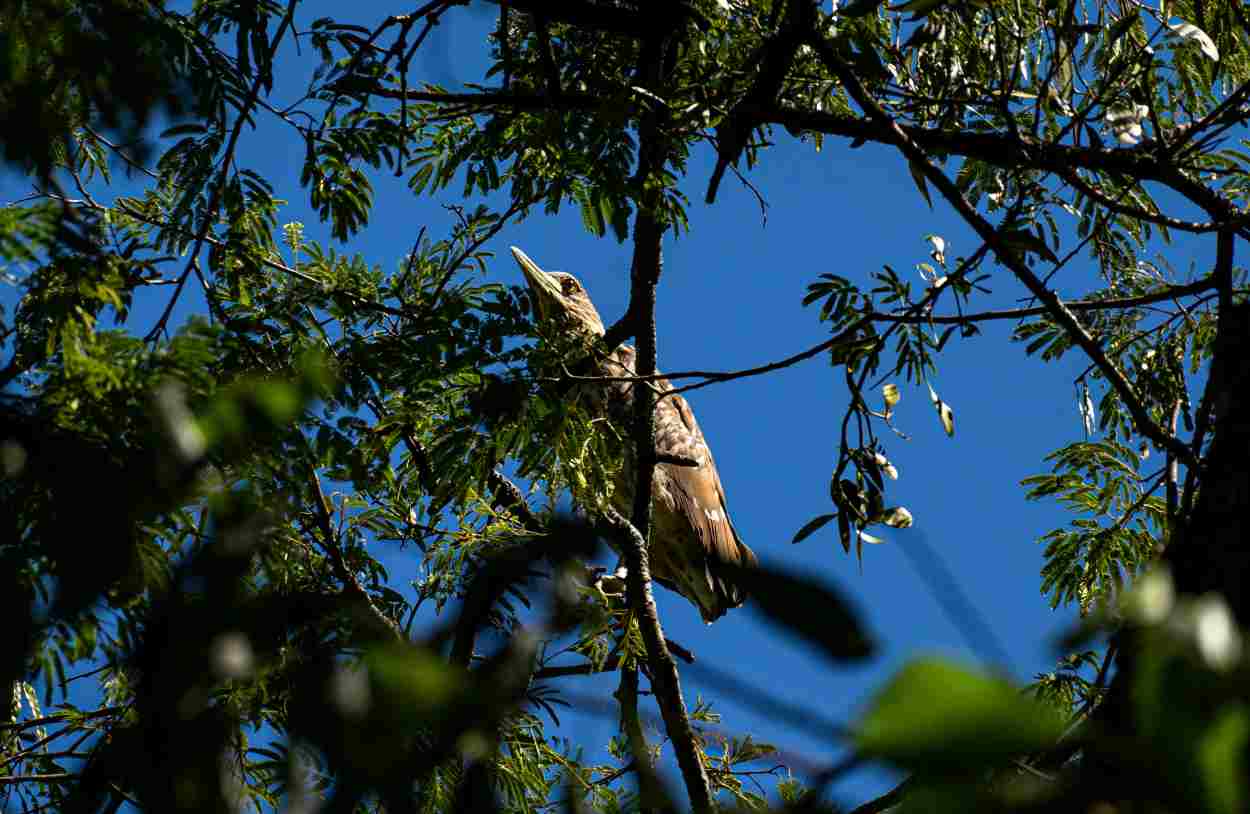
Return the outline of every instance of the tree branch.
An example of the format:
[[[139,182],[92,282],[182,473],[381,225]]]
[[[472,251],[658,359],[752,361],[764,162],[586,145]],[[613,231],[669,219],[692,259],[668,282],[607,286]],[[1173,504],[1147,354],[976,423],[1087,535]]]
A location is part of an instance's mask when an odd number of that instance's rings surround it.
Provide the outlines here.
[[[404,636],[397,623],[386,616],[376,605],[370,595],[361,584],[347,564],[337,543],[337,536],[334,532],[327,502],[315,468],[309,465],[309,476],[313,490],[315,516],[320,534],[322,547],[329,559],[337,577],[344,583],[345,590],[359,599],[365,606],[379,631],[384,632],[399,641],[404,641]]]
[[[1099,189],[1082,179],[1075,170],[1070,169],[1061,175],[1070,185],[1108,210],[1120,214],[1175,230],[1198,234],[1212,232],[1224,228],[1224,224],[1212,221],[1204,222],[1191,222],[1168,216],[1123,203],[1108,196]],[[1242,217],[1241,222],[1246,223],[1246,218]]]
[[[693,810],[700,813],[712,811],[713,807],[709,784],[687,713],[676,666],[666,647],[652,592],[648,556],[648,539],[651,520],[652,484],[656,463],[654,393],[648,388],[635,386],[633,436],[637,464],[632,525],[613,511],[608,518],[617,529],[627,570],[626,583],[628,604],[635,614],[647,652],[653,689],[688,792]],[[636,370],[643,375],[654,374],[656,365],[655,292],[660,273],[661,229],[652,211],[640,209],[635,228],[635,252],[632,278],[631,309],[638,320]]]
[[[708,778],[684,702],[676,664],[667,649],[651,589],[648,550],[652,511],[652,487],[656,461],[655,434],[655,395],[649,387],[634,387],[632,437],[636,463],[632,524],[610,509],[607,516],[616,530],[626,569],[626,597],[637,622],[646,648],[651,684],[680,768],[692,809],[698,814],[712,811],[714,806]],[[663,133],[667,112],[662,106],[652,105],[644,115],[639,127],[638,169],[635,177],[638,199],[633,234],[634,241],[629,308],[636,341],[635,372],[644,376],[656,373],[656,290],[661,274],[664,225],[661,219],[667,146]],[[662,93],[667,62],[665,51],[678,46],[665,35],[645,43],[639,55],[638,72],[640,85],[652,93]]]
[[[618,688],[614,695],[620,708],[620,727],[626,738],[633,757],[633,765],[638,776],[640,795],[640,811],[648,811],[658,804],[658,796],[652,782],[654,771],[652,755],[643,730],[638,707],[639,681],[638,672],[634,666],[621,668]]]
[[[597,376],[567,376],[577,382],[647,382],[696,378],[704,381],[666,391],[665,395],[681,393],[716,383],[757,376],[788,367],[811,358],[847,339],[869,322],[913,324],[960,324],[1018,319],[1049,314],[1049,307],[1035,307],[981,312],[964,315],[926,315],[922,314],[869,312],[845,331],[810,348],[779,360],[754,367],[731,371],[688,370],[647,375]],[[1210,277],[1188,284],[1168,287],[1159,291],[1132,297],[1101,300],[1083,300],[1064,303],[1072,312],[1093,312],[1138,307],[1198,294],[1216,287],[1216,279]]]
[[[714,202],[720,182],[726,169],[737,162],[758,123],[748,112],[739,112],[774,104],[791,68],[794,58],[808,31],[814,28],[816,17],[816,6],[809,0],[790,0],[785,7],[785,20],[781,30],[761,44],[747,64],[758,64],[759,68],[751,87],[739,102],[716,128],[717,162],[711,175],[704,201],[709,204]]]
[[[157,321],[145,337],[145,342],[155,342],[164,331],[186,281],[193,270],[209,232],[216,221],[219,207],[226,188],[229,172],[244,125],[252,121],[252,112],[258,101],[262,88],[273,79],[263,71],[258,71],[231,131],[223,154],[219,173],[201,217],[202,219],[193,248],[189,251],[187,265],[179,278],[174,291]],[[293,20],[295,4],[294,0],[289,4],[280,24],[268,46],[268,64],[272,64],[276,52]]]
[[[1232,267],[1234,255],[1234,239],[1232,233],[1221,232],[1218,239],[1216,264],[1212,277],[1213,282],[1220,290],[1220,320],[1225,319],[1231,300]],[[1190,447],[1195,457],[1201,457],[1203,445],[1211,425],[1212,412],[1215,408],[1216,388],[1215,377],[1208,374],[1195,419],[1195,428],[1190,441]],[[1199,469],[1188,467],[1179,509],[1181,517],[1188,517],[1198,483]],[[1219,332],[1217,324],[1217,337]]]
[[[605,517],[616,533],[619,548],[628,568],[626,580],[628,602],[635,615],[646,648],[652,687],[668,736],[674,747],[679,767],[694,811],[704,814],[714,811],[710,788],[681,691],[680,680],[676,665],[667,648],[660,625],[652,591],[647,552],[647,542],[631,523],[610,507],[605,513]],[[649,503],[650,490],[649,485],[646,494]]]
[[[0,732],[15,730],[22,730],[58,724],[67,724],[74,725],[90,719],[113,716],[126,712],[129,706],[110,706],[87,712],[69,712],[9,723],[0,724]]]
[[[1189,466],[1197,466],[1197,459],[1183,442],[1164,431],[1151,419],[1144,405],[1123,373],[1110,361],[1101,347],[1064,304],[1025,264],[1020,253],[1006,243],[994,227],[968,203],[953,182],[929,160],[928,156],[867,93],[853,72],[840,59],[823,37],[813,32],[809,44],[815,49],[826,66],[840,78],[851,97],[878,125],[892,133],[894,146],[933,184],[956,211],[994,251],[996,256],[1047,308],[1051,316],[1089,356],[1125,405],[1140,433],[1170,451]]]

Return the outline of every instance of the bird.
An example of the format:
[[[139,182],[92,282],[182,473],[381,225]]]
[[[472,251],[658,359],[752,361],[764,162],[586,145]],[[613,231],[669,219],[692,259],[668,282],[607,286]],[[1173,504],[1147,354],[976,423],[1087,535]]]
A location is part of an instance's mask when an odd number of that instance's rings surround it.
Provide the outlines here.
[[[702,618],[708,625],[747,599],[740,570],[757,566],[756,556],[740,537],[728,513],[725,492],[711,452],[687,401],[676,393],[668,379],[659,378],[650,383],[656,389],[655,438],[657,455],[681,463],[658,462],[652,481],[652,525],[649,558],[652,580],[684,597],[698,608]],[[572,273],[543,270],[519,248],[510,248],[526,279],[536,320],[556,330],[592,341],[604,336],[605,327],[584,286]],[[594,418],[606,417],[619,422],[632,414],[634,382],[610,381],[597,385],[578,385],[577,397]],[[619,468],[612,503],[627,517],[632,507],[635,476],[633,445],[626,444],[625,465]],[[623,344],[597,362],[598,375],[616,377],[632,376],[635,371],[635,350]]]

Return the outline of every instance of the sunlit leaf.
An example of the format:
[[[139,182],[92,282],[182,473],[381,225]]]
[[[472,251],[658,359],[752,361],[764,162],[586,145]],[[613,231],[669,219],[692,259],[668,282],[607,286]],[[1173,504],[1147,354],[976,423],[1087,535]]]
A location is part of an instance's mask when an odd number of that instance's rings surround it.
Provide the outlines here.
[[[1169,28],[1179,37],[1197,43],[1204,55],[1214,61],[1220,61],[1220,53],[1212,38],[1204,31],[1197,26],[1186,22],[1168,24]]]
[[[909,528],[913,523],[913,518],[909,510],[904,507],[900,506],[887,509],[879,521],[888,526],[898,528]]]
[[[947,435],[953,438],[954,432],[954,424],[953,411],[946,403],[941,400],[933,389],[929,384],[929,392],[933,403],[938,413],[939,419]]]
[[[874,461],[889,478],[893,480],[897,480],[899,476],[897,468],[885,456],[880,453],[875,453],[874,457]]]
[[[1084,427],[1086,438],[1090,437],[1094,433],[1096,421],[1096,414],[1095,407],[1090,396],[1088,386],[1083,386],[1078,404]]]

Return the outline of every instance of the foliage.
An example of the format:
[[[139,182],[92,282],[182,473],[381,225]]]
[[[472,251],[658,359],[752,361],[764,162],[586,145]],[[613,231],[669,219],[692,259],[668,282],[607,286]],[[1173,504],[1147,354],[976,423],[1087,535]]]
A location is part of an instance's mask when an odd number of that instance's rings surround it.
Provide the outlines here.
[[[0,790],[6,810],[298,808],[319,797],[336,810],[640,810],[711,795],[723,805],[812,811],[851,765],[869,759],[908,769],[913,779],[869,808],[1056,808],[1135,798],[1169,810],[1246,811],[1245,611],[1233,600],[1176,598],[1211,586],[1137,579],[1171,543],[1205,522],[1200,496],[1245,473],[1202,470],[1221,420],[1244,406],[1210,364],[1246,278],[1232,261],[1250,189],[1243,135],[1250,89],[1250,21],[1239,4],[1176,0],[1159,9],[1100,0],[837,2],[746,0],[514,2],[489,5],[499,23],[482,48],[489,70],[453,91],[418,76],[413,57],[465,0],[435,0],[406,15],[360,20],[349,7],[305,26],[298,1],[205,0],[180,11],[128,0],[11,3],[0,15],[0,113],[6,160],[37,192],[0,210],[0,256],[21,297],[0,319],[1,609],[13,642],[0,657],[0,685],[13,701],[0,723]],[[490,282],[487,242],[540,204],[547,214],[575,204],[590,234],[638,242],[688,228],[688,161],[710,144],[719,165],[707,192],[765,160],[777,125],[821,151],[837,140],[893,146],[928,206],[952,206],[982,241],[970,254],[949,257],[938,234],[915,282],[887,265],[864,282],[819,271],[804,298],[831,338],[785,363],[825,354],[847,393],[827,511],[798,530],[796,544],[835,522],[844,551],[883,541],[865,529],[924,525],[886,495],[897,477],[881,428],[905,439],[898,382],[925,383],[941,430],[955,438],[955,411],[934,386],[941,352],[988,320],[1014,319],[1016,340],[1047,363],[1079,351],[1091,365],[1074,383],[1086,436],[1051,454],[1052,472],[1026,479],[1029,497],[1060,500],[1073,518],[1047,536],[1041,587],[1053,605],[1075,601],[1087,622],[1058,666],[1027,694],[992,676],[931,659],[908,663],[836,742],[853,757],[804,783],[786,774],[773,746],[736,733],[701,701],[656,747],[635,735],[639,670],[663,706],[680,688],[666,685],[638,603],[605,591],[582,564],[605,532],[591,524],[607,500],[623,444],[652,444],[621,426],[601,428],[569,394],[568,358],[605,349],[536,341],[527,293]],[[872,641],[837,592],[813,579],[762,569],[742,574],[766,618],[841,665],[869,655]],[[364,258],[341,247],[371,221],[377,172],[403,177],[414,195],[458,193],[467,199],[446,236],[419,235],[403,257]],[[579,674],[619,671],[622,730],[603,764],[549,731]],[[239,158],[257,120],[292,128],[305,148],[298,188],[286,189]],[[1183,281],[1161,256],[1177,232],[1216,242],[1214,268]],[[553,505],[567,490],[589,512],[576,521],[537,511],[498,468],[506,462]],[[1048,282],[1085,253],[1097,271],[1079,299],[1063,303]],[[283,216],[284,196],[304,195],[333,240],[320,244]],[[655,768],[664,748],[696,750],[704,777],[683,767],[684,797]],[[1038,304],[1005,313],[976,311],[984,294],[1016,284]],[[392,546],[422,561],[406,595],[381,561]],[[279,108],[274,86],[305,67],[296,43],[313,59],[298,103]],[[1135,726],[1129,740],[1097,715],[1119,698]],[[140,195],[113,194],[117,167],[148,179]],[[1130,652],[1119,695],[1109,684],[1115,647]],[[93,680],[95,706],[75,707],[69,687]],[[159,303],[153,325],[135,324],[139,303]],[[622,331],[645,330],[644,302]],[[768,371],[708,375],[701,384]]]

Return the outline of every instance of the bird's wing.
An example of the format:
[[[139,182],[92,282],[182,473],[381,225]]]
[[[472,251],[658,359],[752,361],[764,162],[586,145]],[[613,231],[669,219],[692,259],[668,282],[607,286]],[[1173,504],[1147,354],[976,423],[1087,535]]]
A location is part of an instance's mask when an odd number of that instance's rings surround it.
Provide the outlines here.
[[[688,517],[710,559],[716,563],[750,565],[754,563],[754,554],[741,542],[728,514],[724,490],[712,455],[688,403],[679,395],[667,395],[658,401],[656,411],[656,436],[657,452],[698,461],[699,465],[694,467],[662,463],[676,488],[675,493],[683,511]],[[661,381],[661,389],[671,389],[667,381]]]
[[[695,460],[700,464],[694,467],[665,463],[659,464],[669,476],[679,510],[687,517],[711,563],[750,566],[756,563],[755,555],[740,539],[728,515],[724,491],[713,457],[689,405],[680,395],[663,395],[656,402],[656,453]],[[618,346],[607,366],[611,375],[635,372],[635,351],[629,345]],[[662,394],[674,389],[668,379],[658,379],[652,385]],[[634,384],[619,382],[614,384],[628,394]],[[632,393],[630,398],[613,400],[619,405],[632,404]]]

